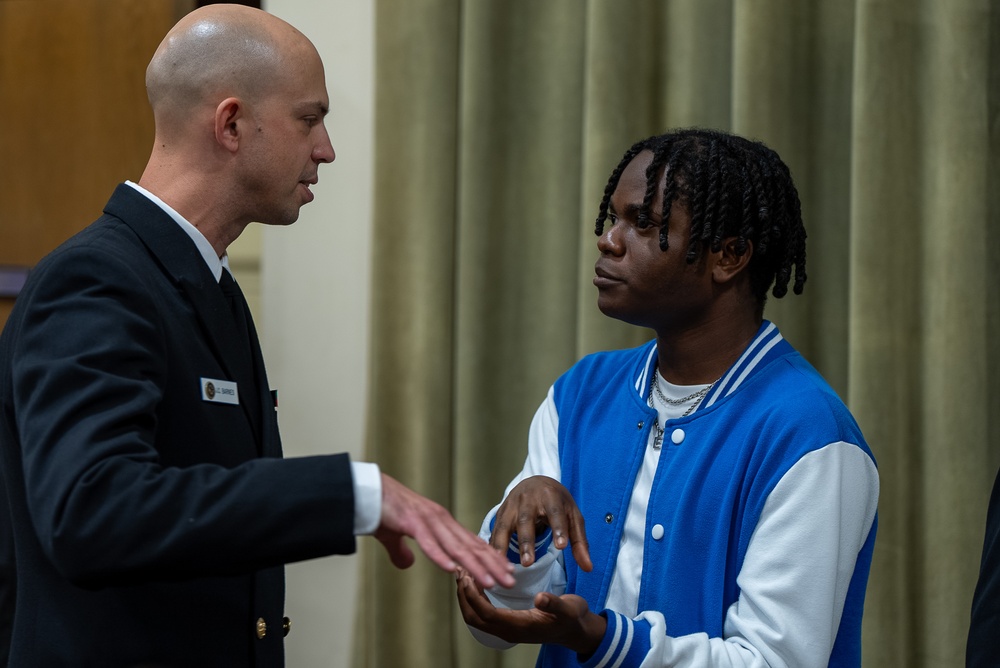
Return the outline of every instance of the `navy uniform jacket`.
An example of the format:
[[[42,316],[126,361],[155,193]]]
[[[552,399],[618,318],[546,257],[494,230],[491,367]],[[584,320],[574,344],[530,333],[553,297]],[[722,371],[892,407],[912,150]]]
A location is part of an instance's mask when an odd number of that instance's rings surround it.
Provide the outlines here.
[[[994,668],[1000,664],[1000,638],[997,633],[1000,629],[1000,473],[998,473],[988,505],[986,528],[979,578],[973,596],[970,627],[967,643],[966,668]]]
[[[283,563],[354,550],[352,477],[346,454],[282,460],[277,422],[256,335],[252,335],[253,360],[233,344],[239,334],[222,292],[191,239],[162,210],[132,188],[120,184],[98,220],[45,258],[31,273],[0,339],[0,459],[9,497],[16,549],[17,595],[11,651],[11,666],[282,666]],[[206,379],[237,383],[240,405],[205,401],[201,392]]]

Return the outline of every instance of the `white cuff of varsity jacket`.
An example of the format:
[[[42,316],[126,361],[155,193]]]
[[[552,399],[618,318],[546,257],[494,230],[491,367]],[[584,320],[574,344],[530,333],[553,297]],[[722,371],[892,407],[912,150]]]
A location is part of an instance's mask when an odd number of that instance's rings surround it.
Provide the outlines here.
[[[372,535],[380,524],[382,507],[382,490],[380,469],[377,464],[362,462],[351,462],[354,498],[354,535]]]

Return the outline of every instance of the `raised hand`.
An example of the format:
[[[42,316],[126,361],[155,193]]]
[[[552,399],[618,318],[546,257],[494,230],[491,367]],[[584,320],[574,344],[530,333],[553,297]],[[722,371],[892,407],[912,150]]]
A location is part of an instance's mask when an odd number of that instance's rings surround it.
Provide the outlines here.
[[[545,476],[533,476],[523,480],[512,489],[498,510],[490,542],[493,547],[505,553],[508,547],[511,534],[516,532],[518,539],[521,565],[527,567],[535,562],[534,544],[537,533],[547,526],[553,531],[553,544],[560,550],[571,544],[574,558],[582,570],[589,572],[592,568],[586,536],[584,519],[569,491],[560,482]]]

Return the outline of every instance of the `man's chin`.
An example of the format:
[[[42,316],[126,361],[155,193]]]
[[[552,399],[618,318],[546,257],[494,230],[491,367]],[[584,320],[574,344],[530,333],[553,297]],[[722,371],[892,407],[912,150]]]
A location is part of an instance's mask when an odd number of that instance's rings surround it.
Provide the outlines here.
[[[268,216],[255,221],[261,224],[271,226],[288,226],[294,223],[298,220],[301,211],[297,208],[294,210]]]
[[[650,327],[648,313],[638,313],[633,309],[629,309],[623,305],[611,299],[603,299],[599,296],[597,305],[602,314],[610,318],[618,320],[627,324],[642,327]]]
[[[597,305],[602,314],[613,319],[626,320],[623,316],[625,315],[619,305],[615,303],[615,301],[607,298],[603,298],[600,294],[597,301]]]

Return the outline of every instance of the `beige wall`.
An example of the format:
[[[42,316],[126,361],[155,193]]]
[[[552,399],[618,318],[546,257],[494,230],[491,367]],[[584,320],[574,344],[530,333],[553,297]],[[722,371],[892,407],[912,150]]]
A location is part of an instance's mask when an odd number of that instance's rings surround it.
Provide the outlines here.
[[[320,169],[315,201],[303,208],[299,221],[287,229],[252,227],[244,242],[251,256],[260,253],[261,271],[255,314],[262,337],[270,384],[279,391],[279,420],[286,457],[348,451],[355,460],[361,457],[367,376],[372,213],[374,0],[265,0],[263,8],[297,26],[314,42],[324,59],[331,109],[326,123],[338,158]],[[359,563],[356,556],[327,558],[288,566],[286,608],[294,626],[285,644],[288,666],[349,666]]]

